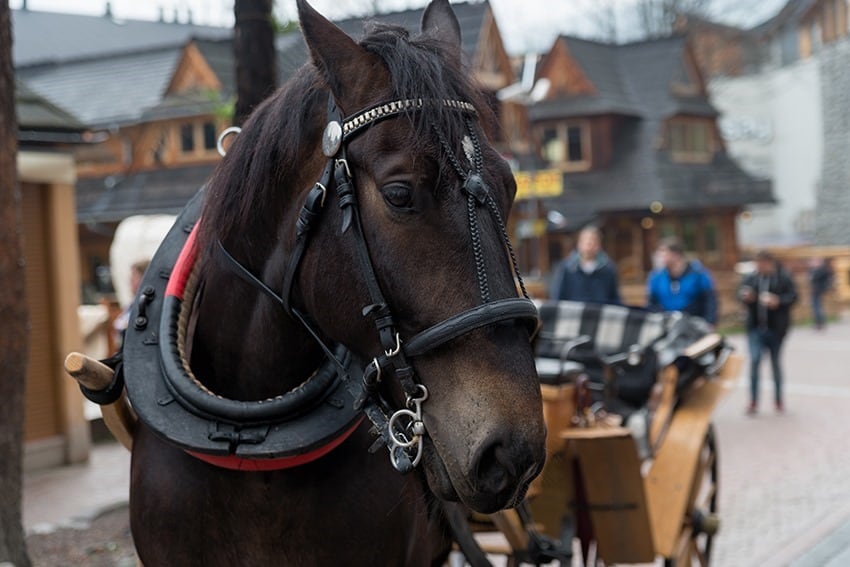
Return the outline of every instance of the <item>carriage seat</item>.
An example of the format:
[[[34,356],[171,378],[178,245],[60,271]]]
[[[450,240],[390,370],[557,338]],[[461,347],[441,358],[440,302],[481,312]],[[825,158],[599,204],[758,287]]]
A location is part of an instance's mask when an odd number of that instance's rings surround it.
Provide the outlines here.
[[[535,362],[539,378],[542,384],[557,386],[574,383],[579,376],[585,372],[585,365],[577,361],[569,360],[560,358],[536,357]]]
[[[591,378],[602,383],[604,361],[626,357],[630,351],[640,353],[641,363],[637,365],[620,364],[616,381],[616,398],[635,408],[644,406],[659,370],[673,364],[679,372],[677,395],[685,390],[700,376],[712,373],[722,362],[729,349],[720,336],[712,333],[710,325],[699,317],[687,316],[680,312],[652,312],[639,308],[569,301],[547,301],[538,304],[541,325],[535,348],[536,361],[542,383],[566,383],[585,370]],[[708,341],[712,343],[695,352],[692,346]],[[578,337],[582,337],[574,347],[570,349],[570,343],[576,343]]]
[[[656,377],[658,354],[654,348],[667,333],[674,321],[669,314],[650,312],[645,310],[620,306],[568,301],[551,301],[538,304],[541,326],[536,344],[536,362],[542,383],[550,383],[553,379],[563,383],[585,370],[592,380],[599,383],[604,381],[603,360],[633,351],[640,354],[642,360],[638,366],[622,365],[616,381],[616,398],[634,408],[643,406],[647,401]],[[557,372],[566,363],[571,363],[572,373]],[[568,345],[578,337],[587,337],[572,349]]]

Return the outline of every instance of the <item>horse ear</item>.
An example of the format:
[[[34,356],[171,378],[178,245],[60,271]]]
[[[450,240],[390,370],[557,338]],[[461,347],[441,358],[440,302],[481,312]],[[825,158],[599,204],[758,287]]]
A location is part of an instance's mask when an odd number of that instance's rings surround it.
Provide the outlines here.
[[[421,24],[421,31],[428,34],[442,42],[449,48],[449,53],[454,59],[456,63],[460,64],[461,54],[461,32],[458,20],[448,0],[432,0],[426,8],[423,14]]]
[[[324,76],[337,99],[343,101],[342,94],[352,94],[353,87],[364,82],[365,78],[372,76],[376,57],[364,49],[338,27],[320,14],[305,0],[297,0],[297,6],[302,32],[310,52],[312,61]],[[342,86],[344,81],[346,86],[344,93]]]

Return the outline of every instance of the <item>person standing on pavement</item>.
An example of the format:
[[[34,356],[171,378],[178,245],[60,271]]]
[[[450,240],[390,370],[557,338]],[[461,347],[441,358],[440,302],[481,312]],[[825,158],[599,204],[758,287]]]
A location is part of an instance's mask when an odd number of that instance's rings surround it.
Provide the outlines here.
[[[750,402],[747,412],[750,416],[758,412],[759,376],[759,368],[762,354],[765,350],[769,351],[774,383],[774,396],[776,412],[784,412],[784,406],[782,386],[783,380],[780,359],[781,348],[790,325],[790,311],[797,298],[796,288],[790,275],[768,250],[757,252],[755,259],[756,270],[744,278],[738,290],[738,296],[746,309],[746,325],[751,361],[751,377]]]
[[[809,275],[812,310],[815,328],[819,330],[823,329],[825,325],[826,319],[823,307],[823,296],[832,288],[834,277],[834,272],[832,268],[830,258],[817,258],[814,263]]]
[[[714,282],[708,270],[697,261],[687,259],[681,242],[674,238],[668,238],[661,241],[657,248],[655,257],[659,266],[651,272],[647,281],[647,307],[652,310],[677,311],[701,317],[711,325],[715,325],[717,321],[717,302]]]
[[[557,264],[550,291],[550,297],[554,299],[621,305],[616,268],[602,248],[600,231],[596,227],[590,226],[579,231],[576,249],[568,258]]]

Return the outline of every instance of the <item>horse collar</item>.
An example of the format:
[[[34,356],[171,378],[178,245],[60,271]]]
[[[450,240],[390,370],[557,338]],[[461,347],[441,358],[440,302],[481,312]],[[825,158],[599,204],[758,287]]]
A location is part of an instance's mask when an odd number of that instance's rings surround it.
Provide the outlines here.
[[[351,364],[351,355],[340,347],[335,350],[333,362],[326,360],[307,381],[295,390],[267,400],[250,402],[226,399],[208,390],[193,376],[185,350],[187,323],[198,274],[194,267],[197,249],[194,243],[203,195],[203,188],[185,208],[153,258],[140,286],[143,291],[134,306],[131,321],[135,322],[126,332],[123,355],[126,389],[134,410],[142,421],[160,437],[202,460],[220,467],[242,470],[278,470],[310,462],[330,452],[354,432],[362,421],[362,414],[353,409],[353,397],[338,379],[336,364],[343,364],[349,373],[356,373],[358,366]]]

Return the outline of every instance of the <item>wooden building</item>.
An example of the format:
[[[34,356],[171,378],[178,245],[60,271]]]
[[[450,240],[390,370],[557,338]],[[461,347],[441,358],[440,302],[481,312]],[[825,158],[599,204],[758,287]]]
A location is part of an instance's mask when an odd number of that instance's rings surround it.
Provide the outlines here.
[[[83,411],[83,398],[76,383],[65,375],[62,365],[66,353],[80,348],[77,314],[79,302],[79,254],[74,199],[75,163],[71,153],[57,148],[83,141],[82,126],[66,113],[37,96],[21,83],[17,83],[16,94],[19,134],[17,166],[22,198],[26,291],[30,322],[30,342],[27,366],[24,424],[24,468],[31,469],[84,461],[89,457],[90,433]]]
[[[736,76],[752,73],[760,69],[787,65],[816,55],[826,46],[841,40],[850,34],[850,2],[846,0],[788,0],[774,16],[753,28],[743,28],[723,24],[692,15],[681,16],[676,24],[676,28],[690,37],[698,64],[707,77]]]
[[[87,145],[75,151],[78,163],[77,208],[84,299],[94,302],[108,284],[97,277],[109,260],[109,246],[119,221],[134,214],[176,214],[208,178],[219,158],[215,148],[218,133],[228,126],[235,87],[235,66],[231,42],[232,30],[171,22],[116,21],[110,16],[96,17],[18,10],[12,12],[18,33],[15,54],[18,73],[34,90],[73,115],[101,138],[100,143]],[[501,103],[495,94],[516,80],[489,2],[452,4],[462,28],[464,61],[488,94],[500,128],[496,135],[498,148],[507,156],[528,153],[529,147],[525,107],[512,102]],[[276,37],[280,82],[286,81],[308,58],[303,39],[298,31]],[[373,16],[365,20],[396,24],[418,31],[423,8]],[[355,18],[335,22],[355,39],[364,32],[365,19]],[[39,41],[39,34],[51,29],[63,29],[48,46]]]
[[[529,230],[521,244],[524,272],[547,274],[552,264],[572,248],[574,231],[591,222],[602,227],[607,251],[616,261],[623,281],[642,282],[651,268],[653,251],[660,237],[680,236],[687,250],[715,271],[730,272],[738,258],[735,218],[750,204],[773,201],[770,182],[751,178],[727,154],[717,126],[718,113],[709,103],[702,75],[687,40],[680,36],[620,45],[607,44],[561,36],[539,65],[536,81],[548,84],[545,95],[528,108],[532,139],[537,149],[537,167],[561,182],[555,191],[531,192],[519,206],[519,224],[536,221],[538,230]]]

